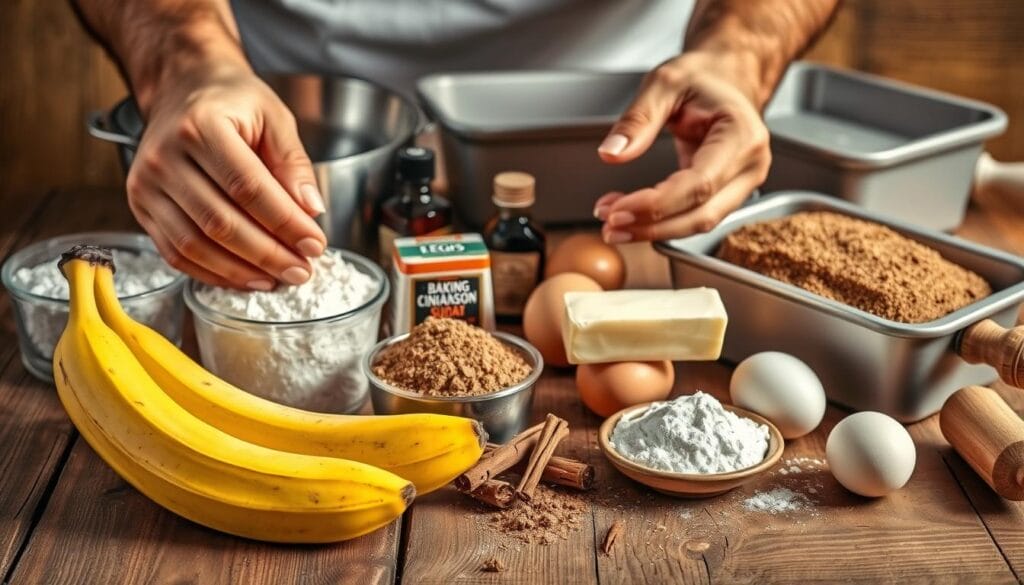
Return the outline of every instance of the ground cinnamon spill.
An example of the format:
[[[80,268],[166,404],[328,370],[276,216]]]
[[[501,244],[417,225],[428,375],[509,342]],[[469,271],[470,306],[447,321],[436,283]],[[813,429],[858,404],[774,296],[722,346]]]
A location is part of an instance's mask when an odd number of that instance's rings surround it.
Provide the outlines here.
[[[918,323],[934,320],[985,297],[992,293],[990,285],[979,275],[945,259],[936,251],[881,225],[830,212],[804,212],[780,219],[747,225],[728,235],[717,254],[724,260],[884,318],[905,323]]]
[[[541,484],[537,488],[530,503],[522,502],[512,508],[493,513],[488,523],[490,527],[522,543],[547,545],[568,538],[571,533],[578,529],[587,510],[584,500],[573,493]]]
[[[430,395],[445,396],[470,396],[488,394],[519,383],[530,375],[532,368],[518,351],[508,346],[486,331],[459,320],[429,318],[412,329],[408,337],[382,350],[373,367],[373,372],[384,381],[409,391]]]
[[[492,557],[484,562],[481,567],[481,571],[486,572],[490,572],[497,573],[506,571],[508,569],[505,565],[500,559]]]

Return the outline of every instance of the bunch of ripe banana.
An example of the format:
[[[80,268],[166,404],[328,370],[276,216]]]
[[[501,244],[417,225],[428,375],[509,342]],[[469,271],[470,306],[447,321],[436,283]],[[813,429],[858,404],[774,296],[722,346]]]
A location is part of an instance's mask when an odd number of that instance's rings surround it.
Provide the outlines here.
[[[70,283],[70,318],[54,354],[54,376],[61,401],[83,437],[118,474],[153,501],[190,520],[227,533],[266,541],[314,543],[346,540],[374,531],[400,516],[416,496],[445,485],[474,464],[482,454],[487,438],[477,421],[442,415],[353,416],[313,413],[273,403],[236,388],[208,372],[155,331],[131,319],[120,306],[114,289],[112,256],[108,250],[78,245],[63,256],[60,267]]]

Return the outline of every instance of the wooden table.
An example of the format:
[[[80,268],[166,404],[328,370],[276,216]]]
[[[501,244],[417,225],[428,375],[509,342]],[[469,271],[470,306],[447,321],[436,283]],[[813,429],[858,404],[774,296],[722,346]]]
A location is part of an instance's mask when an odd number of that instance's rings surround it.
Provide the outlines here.
[[[1016,582],[1024,575],[1024,506],[996,497],[944,442],[935,417],[909,427],[918,449],[917,467],[907,487],[883,499],[867,500],[844,491],[826,470],[803,467],[796,474],[777,471],[731,494],[708,500],[678,500],[656,495],[622,477],[609,467],[596,448],[597,418],[580,406],[569,371],[546,372],[538,389],[534,419],[552,410],[569,420],[573,431],[562,450],[596,465],[600,484],[581,525],[566,541],[506,549],[480,521],[481,510],[448,488],[418,500],[402,520],[369,536],[333,546],[279,546],[248,541],[204,529],[159,508],[116,476],[78,436],[64,413],[52,387],[32,379],[19,359],[9,297],[0,298],[4,342],[0,347],[0,577],[13,583],[385,583],[520,582],[524,583],[787,582],[833,581]],[[79,230],[133,227],[119,193],[71,191],[15,199],[6,204],[0,222],[0,252],[5,256],[36,239]],[[982,196],[972,207],[961,234],[989,245],[1024,253],[1024,210],[996,196]],[[807,494],[815,504],[812,509],[777,515],[746,511],[742,502],[757,491],[787,486]],[[730,371],[726,364],[680,364],[675,392],[686,393],[698,388],[724,398]],[[626,247],[633,286],[665,286],[668,278],[667,264],[644,245]],[[823,458],[827,433],[846,413],[831,406],[819,430],[787,445],[784,459]],[[609,557],[596,551],[607,530],[616,519],[625,521],[625,534]],[[509,568],[501,573],[482,573],[481,564],[495,556]],[[999,387],[1018,410],[1024,409],[1021,393]]]

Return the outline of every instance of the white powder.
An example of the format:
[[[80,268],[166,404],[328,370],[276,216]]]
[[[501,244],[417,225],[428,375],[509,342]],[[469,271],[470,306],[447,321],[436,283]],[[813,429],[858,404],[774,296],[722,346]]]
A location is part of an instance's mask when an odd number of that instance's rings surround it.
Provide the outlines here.
[[[16,304],[21,322],[31,346],[23,349],[23,358],[31,371],[39,377],[48,371],[55,346],[67,323],[69,290],[67,281],[58,268],[59,256],[36,265],[20,268],[13,274],[13,282],[24,290],[53,301],[21,300]],[[132,299],[126,299],[167,285],[180,276],[155,253],[147,251],[129,251],[114,249],[113,254],[115,269],[115,288],[125,310],[135,319],[157,330],[176,343],[180,343],[182,311],[180,300],[180,286],[170,294]]]
[[[366,302],[377,291],[378,286],[371,277],[361,272],[343,259],[337,250],[329,250],[324,254],[312,261],[313,271],[311,279],[301,285],[280,287],[272,291],[243,291],[213,287],[203,287],[197,291],[197,297],[205,305],[220,312],[245,319],[268,322],[291,322],[335,316],[353,309]]]
[[[112,250],[115,269],[115,289],[119,297],[134,296],[164,286],[179,275],[156,254],[149,252],[136,252],[116,250]],[[32,267],[22,267],[14,273],[14,281],[32,294],[58,300],[69,300],[69,287],[66,279],[58,268],[59,257]]]
[[[312,325],[289,326],[282,323],[334,317],[362,306],[376,294],[382,284],[344,260],[339,252],[330,250],[312,262],[314,270],[311,279],[302,285],[281,287],[269,292],[248,292],[205,286],[195,291],[199,303],[217,312],[249,320],[279,323],[267,326],[227,328],[197,320],[196,329],[202,360],[206,367],[229,382],[254,394],[288,405],[324,412],[350,412],[359,408],[365,400],[369,384],[360,368],[361,359],[377,340],[380,306],[359,315]]]
[[[749,511],[764,512],[774,514],[796,511],[811,507],[811,503],[807,497],[787,488],[776,488],[769,491],[758,492],[743,502],[745,508]]]
[[[706,474],[730,472],[755,465],[763,461],[768,449],[769,430],[766,426],[736,415],[724,409],[714,397],[699,391],[690,396],[683,396],[671,401],[659,402],[636,414],[619,421],[611,436],[611,442],[616,451],[628,459],[651,468],[673,472]]]

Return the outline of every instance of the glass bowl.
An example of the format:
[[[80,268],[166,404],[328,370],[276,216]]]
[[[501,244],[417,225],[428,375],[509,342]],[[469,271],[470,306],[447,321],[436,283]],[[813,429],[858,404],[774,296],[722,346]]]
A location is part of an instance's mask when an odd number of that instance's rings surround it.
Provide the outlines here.
[[[60,236],[33,243],[10,256],[0,271],[3,284],[11,295],[21,356],[26,369],[40,380],[52,382],[52,367],[53,351],[67,322],[69,304],[67,300],[47,297],[30,292],[16,276],[21,268],[30,268],[57,257],[75,245],[84,244],[101,246],[122,251],[159,253],[151,239],[143,234],[130,232],[86,232]],[[180,345],[182,333],[183,305],[181,292],[187,277],[179,272],[173,280],[163,286],[138,294],[121,297],[120,301],[125,310],[134,318],[158,331],[174,343]]]
[[[193,314],[196,334],[202,363],[210,371],[241,389],[276,402],[307,410],[330,413],[350,413],[358,411],[366,401],[368,382],[361,372],[360,363],[364,355],[377,341],[382,307],[389,295],[389,283],[383,270],[370,260],[346,250],[334,250],[347,262],[372,279],[376,286],[375,292],[361,305],[340,314],[302,321],[272,322],[247,319],[214,309],[201,302],[195,291],[206,285],[193,281],[185,290],[185,302]]]

